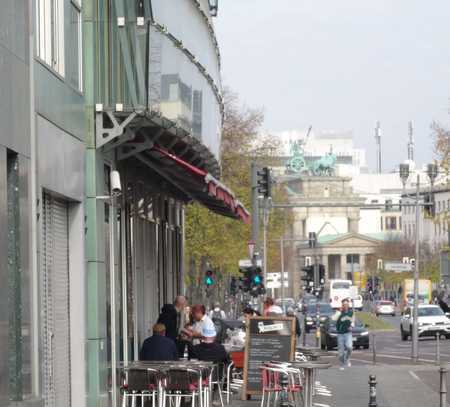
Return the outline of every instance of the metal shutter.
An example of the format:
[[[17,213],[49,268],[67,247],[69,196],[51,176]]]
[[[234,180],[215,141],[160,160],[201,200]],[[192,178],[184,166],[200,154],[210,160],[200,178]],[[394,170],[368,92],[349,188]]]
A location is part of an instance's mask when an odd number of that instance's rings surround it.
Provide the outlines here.
[[[69,275],[68,230],[68,203],[44,193],[43,198],[42,251],[42,304],[43,326],[43,378],[45,406],[51,407],[70,406],[71,395],[70,390],[70,326],[69,303]]]

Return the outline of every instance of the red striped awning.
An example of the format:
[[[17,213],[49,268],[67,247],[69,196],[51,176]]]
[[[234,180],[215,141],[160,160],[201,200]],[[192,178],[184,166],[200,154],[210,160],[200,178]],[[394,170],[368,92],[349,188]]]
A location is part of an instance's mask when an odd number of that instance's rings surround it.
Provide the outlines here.
[[[176,165],[167,166],[171,175],[177,183],[183,187],[187,194],[213,211],[219,214],[241,220],[246,223],[250,223],[250,214],[241,202],[237,199],[232,191],[209,173],[188,163],[177,156],[172,154],[160,147],[155,145],[150,151],[151,154],[157,153],[160,159],[167,160]]]

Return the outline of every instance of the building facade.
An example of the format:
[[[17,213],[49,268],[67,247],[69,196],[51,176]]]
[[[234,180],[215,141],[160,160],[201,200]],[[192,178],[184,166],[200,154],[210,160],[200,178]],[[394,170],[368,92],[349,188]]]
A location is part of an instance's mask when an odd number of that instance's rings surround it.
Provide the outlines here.
[[[0,86],[2,93],[0,112],[4,124],[0,132],[0,218],[5,231],[0,246],[3,260],[0,272],[4,282],[0,289],[0,406],[114,406],[120,404],[119,379],[116,368],[123,361],[136,359],[141,344],[165,303],[171,303],[176,295],[183,293],[183,226],[185,205],[196,200],[218,214],[246,221],[250,216],[230,190],[220,182],[219,152],[223,111],[220,71],[220,56],[208,0],[128,2],[121,0],[5,0],[0,18]]]
[[[431,195],[435,206],[434,215],[421,206],[419,208],[419,224],[416,226],[415,192],[411,190],[406,191],[401,200],[405,204],[402,208],[402,216],[403,222],[402,233],[405,238],[414,241],[417,232],[418,233],[419,241],[428,244],[432,250],[439,250],[450,245],[449,234],[450,200],[450,189],[444,185],[440,185],[433,188]],[[420,201],[424,202],[426,198],[430,193],[430,188],[420,189]]]

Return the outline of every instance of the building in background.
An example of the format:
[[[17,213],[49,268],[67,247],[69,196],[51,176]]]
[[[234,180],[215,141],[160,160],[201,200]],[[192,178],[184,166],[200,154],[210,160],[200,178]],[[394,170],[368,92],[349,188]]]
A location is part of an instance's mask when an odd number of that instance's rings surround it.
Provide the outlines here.
[[[435,204],[434,214],[420,206],[419,223],[417,227],[416,226],[415,190],[407,190],[402,197],[402,200],[406,205],[402,207],[402,233],[405,238],[414,241],[417,232],[419,237],[419,241],[428,245],[433,250],[438,251],[443,248],[450,246],[449,231],[450,209],[450,188],[446,185],[438,185],[433,188],[431,195],[432,200]],[[420,189],[420,199],[425,201],[430,194],[430,186]]]
[[[0,271],[4,283],[0,289],[0,405],[91,406],[115,406],[119,404],[119,381],[116,368],[122,361],[137,359],[139,348],[164,303],[171,303],[176,295],[183,292],[183,233],[184,205],[195,200],[223,216],[249,221],[249,214],[229,189],[220,182],[219,152],[223,111],[220,71],[220,55],[212,20],[216,10],[205,0],[130,2],[123,0],[31,0],[27,2],[7,0],[2,5],[0,47],[0,115],[3,124],[0,133],[0,220],[5,231],[0,246],[3,261]]]

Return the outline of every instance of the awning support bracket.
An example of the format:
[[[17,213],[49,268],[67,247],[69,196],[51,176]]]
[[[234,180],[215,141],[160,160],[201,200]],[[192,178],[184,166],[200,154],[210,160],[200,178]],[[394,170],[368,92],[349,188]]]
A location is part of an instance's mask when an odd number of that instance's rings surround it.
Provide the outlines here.
[[[137,116],[137,112],[131,112],[120,124],[113,113],[109,111],[104,111],[102,112],[96,112],[96,148],[99,148],[119,137],[123,135],[125,131],[126,126]],[[105,115],[108,117],[113,127],[105,127]]]
[[[123,160],[147,150],[151,149],[159,138],[163,133],[165,129],[159,129],[153,137],[147,136],[144,141],[138,142],[130,142],[125,145],[121,146],[118,152],[118,159],[119,161]]]

